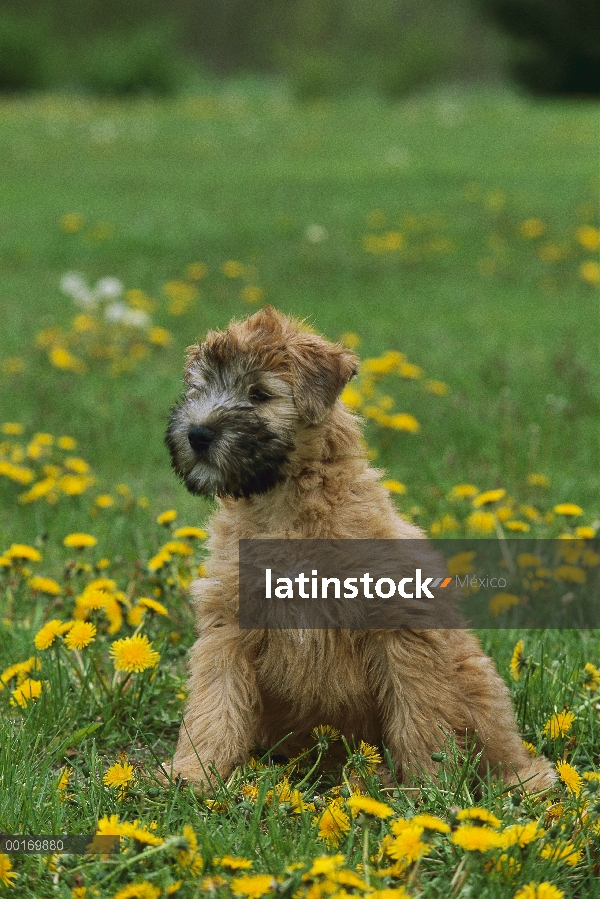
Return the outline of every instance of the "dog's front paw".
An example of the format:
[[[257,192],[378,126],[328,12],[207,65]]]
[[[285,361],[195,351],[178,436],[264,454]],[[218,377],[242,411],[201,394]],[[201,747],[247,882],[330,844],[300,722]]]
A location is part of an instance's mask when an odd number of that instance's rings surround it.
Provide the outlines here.
[[[178,764],[176,759],[162,762],[155,773],[156,779],[164,786],[170,786],[176,784],[182,787],[191,784],[198,790],[204,793],[212,793],[213,787],[208,776],[208,772],[204,773],[200,765],[186,764]]]

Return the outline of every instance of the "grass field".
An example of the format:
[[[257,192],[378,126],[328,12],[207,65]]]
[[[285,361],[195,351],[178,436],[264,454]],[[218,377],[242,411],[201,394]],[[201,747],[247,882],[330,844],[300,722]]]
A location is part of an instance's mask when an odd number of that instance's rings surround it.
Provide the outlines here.
[[[497,783],[476,783],[469,761],[450,751],[441,762],[440,777],[417,796],[405,789],[385,790],[372,770],[374,747],[348,747],[348,762],[337,782],[319,766],[332,735],[319,733],[305,756],[287,767],[260,753],[207,800],[185,787],[164,788],[155,780],[156,761],[172,754],[184,702],[185,658],[194,633],[185,591],[202,562],[203,537],[177,528],[205,526],[211,506],[189,496],[171,473],[163,438],[167,413],[180,389],[184,348],[204,333],[267,303],[308,319],[318,331],[356,347],[366,364],[344,400],[364,416],[367,440],[402,513],[438,536],[573,536],[577,565],[600,524],[598,441],[598,251],[597,107],[591,103],[535,102],[507,94],[436,92],[391,106],[364,98],[299,107],[276,88],[232,84],[213,95],[170,102],[110,102],[52,97],[0,101],[0,309],[1,316],[0,563],[4,585],[0,621],[0,832],[28,834],[119,832],[124,849],[118,856],[0,856],[0,890],[26,897],[292,896],[465,897],[543,899],[596,896],[600,837],[598,700],[600,640],[596,632],[489,631],[481,636],[513,693],[522,731],[532,750],[567,764],[550,796],[507,796]],[[353,811],[348,805],[356,774],[369,794],[393,810]],[[93,535],[94,546],[64,546],[67,534]],[[477,504],[487,490],[504,490],[495,503]],[[166,510],[178,511],[176,520],[156,523]],[[76,622],[69,631],[47,622]]]

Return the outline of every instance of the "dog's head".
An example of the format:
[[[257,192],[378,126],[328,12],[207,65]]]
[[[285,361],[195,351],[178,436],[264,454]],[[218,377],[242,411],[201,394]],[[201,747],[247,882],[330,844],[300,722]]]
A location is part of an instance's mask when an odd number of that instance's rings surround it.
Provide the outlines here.
[[[192,494],[245,497],[265,492],[287,477],[298,429],[320,425],[326,418],[347,382],[357,373],[358,359],[352,352],[311,332],[299,322],[267,306],[244,321],[231,323],[226,331],[209,331],[204,342],[188,349],[184,396],[171,412],[166,438],[174,468]]]

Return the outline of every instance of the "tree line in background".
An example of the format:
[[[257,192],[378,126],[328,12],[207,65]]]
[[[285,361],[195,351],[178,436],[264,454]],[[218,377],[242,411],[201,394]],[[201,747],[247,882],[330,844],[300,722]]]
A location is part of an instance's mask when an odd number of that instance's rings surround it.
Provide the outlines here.
[[[153,0],[0,0],[0,90],[70,90],[112,95],[142,92],[167,95],[194,88],[210,78],[254,73],[286,79],[300,97],[311,98],[364,88],[397,97],[431,83],[446,81],[500,81],[511,75],[530,91],[549,94],[600,95],[600,0],[417,0],[261,0],[170,0],[169,5]]]

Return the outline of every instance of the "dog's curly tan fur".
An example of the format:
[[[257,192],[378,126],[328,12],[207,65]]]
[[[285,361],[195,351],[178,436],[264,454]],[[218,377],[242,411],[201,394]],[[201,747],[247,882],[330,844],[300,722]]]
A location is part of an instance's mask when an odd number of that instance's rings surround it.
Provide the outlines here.
[[[210,332],[203,343],[188,350],[184,397],[172,414],[167,437],[175,469],[192,492],[220,496],[218,509],[210,525],[208,576],[193,583],[192,592],[199,636],[191,652],[187,706],[171,772],[203,784],[212,765],[222,776],[248,759],[254,745],[273,746],[292,733],[290,744],[304,745],[313,727],[325,723],[335,726],[349,739],[386,745],[400,780],[424,772],[436,775],[437,764],[431,759],[449,733],[462,745],[474,740],[484,772],[488,766],[508,784],[524,783],[527,789],[548,788],[555,775],[544,757],[532,759],[524,747],[516,725],[507,688],[475,637],[465,630],[387,631],[317,630],[298,632],[288,630],[242,631],[238,623],[238,540],[250,538],[423,538],[423,532],[400,517],[367,460],[357,419],[337,399],[359,363],[355,354],[312,333],[295,320],[266,307],[243,322],[233,322],[225,332]]]

